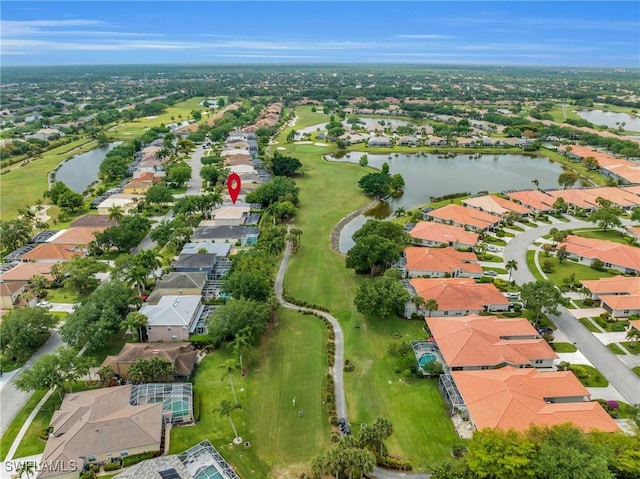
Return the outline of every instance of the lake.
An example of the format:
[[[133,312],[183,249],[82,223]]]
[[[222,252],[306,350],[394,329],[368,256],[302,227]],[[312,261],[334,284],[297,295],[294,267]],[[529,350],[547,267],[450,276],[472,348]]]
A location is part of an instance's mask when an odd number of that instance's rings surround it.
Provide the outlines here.
[[[122,142],[114,142],[102,147],[99,147],[81,154],[74,156],[62,164],[55,174],[55,180],[64,182],[71,190],[80,193],[84,192],[91,183],[95,182],[98,178],[99,168],[107,153]]]
[[[481,191],[495,192],[533,188],[531,181],[537,178],[540,188],[547,189],[558,188],[557,177],[564,171],[561,165],[542,158],[517,154],[494,155],[490,154],[459,154],[452,157],[424,153],[418,154],[381,155],[368,154],[368,165],[379,169],[385,161],[389,164],[391,174],[400,173],[404,178],[406,186],[403,194],[397,198],[393,198],[367,214],[379,218],[389,217],[397,207],[412,209],[429,202],[431,197],[438,197],[458,192],[475,194]],[[370,218],[361,214],[346,225],[340,236],[340,252],[346,252],[353,244],[352,235]],[[351,152],[349,156],[336,160],[358,163],[363,153]],[[363,175],[368,171],[363,168]]]
[[[604,125],[613,128],[617,128],[623,121],[625,124],[624,129],[631,131],[640,131],[640,118],[634,117],[628,114],[598,110],[581,110],[576,112],[579,116],[597,126]]]

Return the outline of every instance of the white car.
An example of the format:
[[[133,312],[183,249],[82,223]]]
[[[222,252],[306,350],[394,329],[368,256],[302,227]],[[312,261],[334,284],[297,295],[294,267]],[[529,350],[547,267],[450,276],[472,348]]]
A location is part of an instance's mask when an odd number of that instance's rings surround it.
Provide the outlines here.
[[[52,304],[46,301],[40,301],[42,302],[38,302],[37,305],[39,307],[47,308],[48,309],[52,307]]]

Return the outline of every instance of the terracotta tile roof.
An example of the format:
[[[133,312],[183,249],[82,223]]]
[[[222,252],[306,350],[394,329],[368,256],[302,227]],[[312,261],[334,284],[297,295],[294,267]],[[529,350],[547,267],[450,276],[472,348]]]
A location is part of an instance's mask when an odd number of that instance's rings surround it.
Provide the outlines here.
[[[407,247],[404,251],[407,263],[406,267],[407,271],[436,272],[452,273],[460,272],[482,274],[482,267],[478,262],[477,256],[471,252],[460,252],[451,247],[441,248],[411,247]]]
[[[626,229],[630,234],[636,238],[640,239],[640,226],[634,226],[636,227],[630,226],[629,225]]]
[[[640,196],[640,185],[636,185],[632,186],[624,186],[619,188],[623,190],[629,192],[630,192],[636,195]]]
[[[86,254],[75,250],[74,252],[75,245],[69,244],[61,244],[45,243],[39,245],[29,252],[22,256],[22,260],[29,261],[45,260],[64,261],[68,261],[72,259],[74,255],[84,256]]]
[[[425,318],[430,330],[446,362],[449,367],[498,366],[506,364],[517,366],[531,366],[534,360],[550,360],[558,357],[527,319],[523,318],[511,318],[499,319],[495,316],[480,316],[475,314],[462,317],[437,317]]]
[[[590,238],[586,238],[570,235],[559,246],[565,246],[568,252],[584,258],[593,259],[597,258],[606,263],[640,271],[640,249],[636,247],[631,246],[609,241]]]
[[[572,189],[556,190],[547,191],[547,194],[555,200],[561,197],[565,200],[565,202],[578,208],[589,209],[600,208],[596,200],[596,196],[594,196],[586,190],[575,188]]]
[[[0,274],[0,281],[27,281],[36,275],[40,275],[44,277],[48,280],[52,280],[51,270],[52,264],[50,263],[34,263],[27,262],[23,263],[19,263],[11,269],[5,272]]]
[[[619,432],[620,428],[598,403],[578,399],[572,402],[546,402],[555,398],[587,398],[590,394],[571,371],[549,372],[540,372],[532,368],[518,369],[507,366],[496,370],[455,371],[451,373],[468,409],[470,416],[478,429],[490,428],[509,429],[524,431],[532,425],[554,425],[570,422],[584,431],[595,429],[607,432]]]
[[[529,208],[540,211],[549,211],[553,209],[552,205],[555,201],[555,198],[540,190],[525,190],[523,191],[519,191],[507,193],[510,198],[521,203]]]
[[[604,295],[600,297],[600,300],[609,307],[612,311],[621,310],[640,310],[640,294],[636,294],[634,295]]]
[[[58,234],[50,239],[48,243],[59,244],[87,245],[95,240],[95,233],[104,231],[107,227],[74,227]]]
[[[428,216],[444,221],[448,222],[450,221],[457,225],[472,226],[479,229],[484,229],[496,224],[501,221],[500,217],[486,213],[470,208],[455,204],[450,204],[434,210],[428,213]]]
[[[569,145],[571,148],[571,154],[582,159],[589,157],[594,157],[598,162],[600,168],[607,170],[625,179],[631,183],[640,183],[640,164],[633,161],[621,158],[617,158],[606,153],[597,151],[590,148],[578,145]],[[568,148],[564,146],[564,151]]]
[[[509,301],[497,289],[493,284],[478,284],[472,279],[464,278],[431,279],[423,278],[414,278],[409,281],[416,291],[416,293],[425,299],[435,299],[438,303],[438,310],[442,311],[451,310],[467,310],[471,311],[482,310],[489,305],[508,305]]]
[[[612,277],[607,277],[596,280],[584,280],[579,282],[595,295],[628,294],[640,294],[640,277],[630,277],[619,275]]]
[[[464,230],[464,228],[448,225],[436,222],[421,221],[415,225],[409,234],[414,238],[447,244],[451,243],[472,246],[476,244],[479,238],[478,234]]]
[[[139,448],[149,451],[158,451],[162,433],[162,402],[136,406],[129,405],[131,385],[93,390],[66,395],[59,410],[55,411],[50,424],[54,431],[48,439],[41,461],[53,464],[57,460],[61,468],[65,464],[68,471],[70,461],[76,461],[80,466],[84,463],[86,457],[118,452],[124,450]],[[60,475],[60,468],[40,471],[39,478],[52,477]]]
[[[601,187],[599,188],[590,188],[584,191],[589,193],[596,198],[601,197],[610,201],[614,204],[623,207],[628,207],[638,205],[640,205],[640,197],[631,191],[628,191],[622,188],[614,187]]]
[[[630,326],[640,331],[640,320],[630,320],[629,322]]]
[[[529,213],[529,209],[519,204],[495,195],[486,195],[478,197],[470,198],[463,201],[463,204],[493,214],[503,216],[513,211],[520,214],[525,214]]]

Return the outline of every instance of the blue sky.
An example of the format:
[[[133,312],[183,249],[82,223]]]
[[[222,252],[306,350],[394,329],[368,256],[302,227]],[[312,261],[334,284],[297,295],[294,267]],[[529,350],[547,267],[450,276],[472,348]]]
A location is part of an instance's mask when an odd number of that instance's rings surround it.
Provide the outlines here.
[[[0,15],[0,60],[2,65],[197,63],[408,63],[640,67],[640,4],[636,1],[557,1],[441,2],[427,1],[395,2],[373,1],[349,2],[312,1],[301,2],[115,1],[38,2],[3,0]]]

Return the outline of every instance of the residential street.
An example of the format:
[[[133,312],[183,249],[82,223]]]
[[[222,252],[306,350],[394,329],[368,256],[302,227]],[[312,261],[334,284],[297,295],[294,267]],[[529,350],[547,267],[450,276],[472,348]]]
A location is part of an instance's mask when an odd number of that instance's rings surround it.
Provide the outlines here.
[[[640,378],[631,371],[590,332],[576,320],[566,308],[560,308],[560,316],[550,316],[553,321],[569,340],[575,342],[578,348],[593,365],[604,374],[613,386],[619,391],[629,404],[635,404],[640,403]],[[552,228],[567,229],[587,228],[594,227],[592,223],[581,221],[570,221],[572,222],[547,225],[542,225],[537,228],[520,233],[509,241],[504,249],[504,261],[516,260],[518,264],[518,270],[513,271],[512,277],[519,284],[536,280],[527,267],[526,254],[529,247],[535,240],[549,233]]]
[[[51,338],[31,357],[23,367],[15,371],[3,374],[0,378],[0,404],[2,404],[0,418],[0,434],[4,434],[13,419],[33,393],[27,393],[17,390],[14,384],[14,380],[20,374],[22,370],[30,368],[33,363],[42,355],[51,353],[59,346],[63,344],[63,342],[56,330],[52,330]]]

